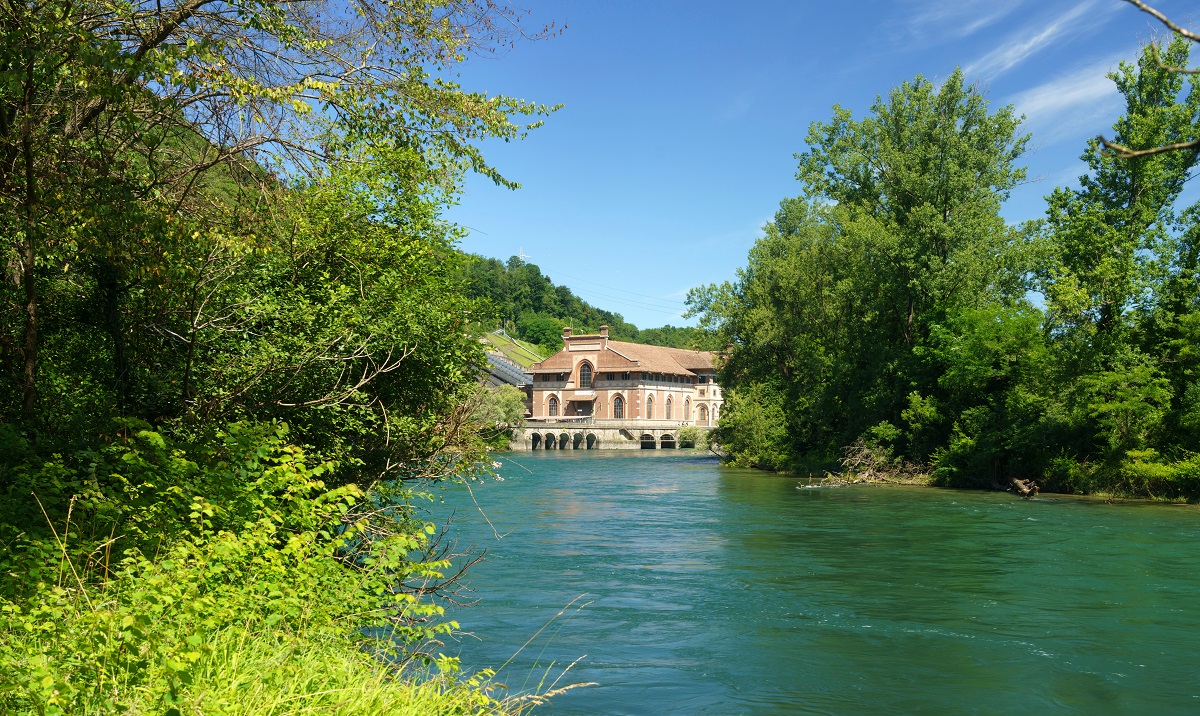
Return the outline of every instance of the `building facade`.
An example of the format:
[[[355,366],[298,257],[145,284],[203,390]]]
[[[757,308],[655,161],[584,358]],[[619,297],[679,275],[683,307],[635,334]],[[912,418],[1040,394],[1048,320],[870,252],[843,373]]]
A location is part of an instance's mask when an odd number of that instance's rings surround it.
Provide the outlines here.
[[[531,420],[548,421],[590,418],[595,421],[673,422],[680,425],[715,426],[723,404],[721,391],[715,380],[715,353],[637,344],[610,340],[607,326],[601,326],[599,334],[574,336],[570,328],[563,329],[564,348],[540,363],[535,363],[530,371],[533,376]]]

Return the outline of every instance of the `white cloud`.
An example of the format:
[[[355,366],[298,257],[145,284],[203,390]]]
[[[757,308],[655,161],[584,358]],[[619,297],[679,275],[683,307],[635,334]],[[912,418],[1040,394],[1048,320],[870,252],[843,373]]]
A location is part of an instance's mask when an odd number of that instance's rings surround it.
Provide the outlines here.
[[[1041,130],[1035,135],[1041,143],[1049,143],[1068,136],[1076,136],[1082,131],[1099,132],[1112,124],[1120,107],[1121,98],[1113,82],[1105,76],[1116,67],[1121,59],[1129,57],[1129,53],[1122,53],[1088,65],[1018,93],[1010,98],[1017,113],[1025,116],[1030,127]]]
[[[1015,11],[1022,4],[1014,0],[999,2],[992,0],[942,0],[934,3],[922,3],[918,10],[911,11],[905,24],[909,33],[920,38],[959,39],[967,37],[997,22]]]
[[[1097,8],[1098,0],[1084,0],[1057,17],[1049,20],[1039,20],[1027,25],[1019,31],[1010,35],[1001,45],[969,65],[963,71],[968,77],[979,76],[985,79],[993,78],[1016,66],[1068,33],[1079,33],[1103,22],[1107,13]],[[1106,7],[1110,13],[1113,7]]]

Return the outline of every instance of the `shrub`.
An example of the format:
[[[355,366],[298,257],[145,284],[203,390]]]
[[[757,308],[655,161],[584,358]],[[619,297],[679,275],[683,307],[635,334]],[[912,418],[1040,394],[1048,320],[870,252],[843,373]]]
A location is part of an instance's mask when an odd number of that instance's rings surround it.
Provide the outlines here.
[[[679,444],[681,448],[707,449],[709,446],[709,431],[700,428],[696,426],[689,426],[680,427],[678,434]]]
[[[418,520],[404,499],[384,505],[352,484],[329,490],[320,478],[335,468],[329,462],[309,467],[302,449],[285,443],[286,427],[235,425],[210,446],[179,446],[146,429],[92,459],[80,475],[81,455],[10,469],[10,505],[22,490],[44,485],[44,531],[5,524],[7,549],[0,566],[0,713],[266,713],[285,700],[322,713],[361,713],[353,709],[401,704],[417,693],[442,705],[421,713],[466,713],[497,705],[482,680],[457,684],[451,677],[456,661],[432,654],[438,638],[458,626],[405,583],[436,584],[446,563],[421,559],[437,529]],[[442,676],[421,685],[395,677],[413,658],[438,664]]]

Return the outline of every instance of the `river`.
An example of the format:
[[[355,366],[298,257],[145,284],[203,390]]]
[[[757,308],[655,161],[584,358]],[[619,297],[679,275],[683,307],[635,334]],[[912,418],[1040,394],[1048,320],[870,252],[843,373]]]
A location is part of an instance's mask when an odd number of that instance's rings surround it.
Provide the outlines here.
[[[598,683],[559,695],[545,711],[552,714],[1033,713],[1200,713],[1200,510],[1193,506],[1132,503],[1109,505],[1094,499],[1048,495],[1027,502],[1008,494],[878,486],[801,488],[798,479],[722,467],[712,458],[671,451],[567,452],[516,453],[503,458],[502,480],[449,489],[434,516],[453,514],[460,547],[487,549],[487,559],[469,572],[478,604],[448,611],[469,634],[446,644],[445,652],[460,654],[467,671],[509,662],[496,678],[515,690],[548,687],[569,663],[577,662],[559,683]]]

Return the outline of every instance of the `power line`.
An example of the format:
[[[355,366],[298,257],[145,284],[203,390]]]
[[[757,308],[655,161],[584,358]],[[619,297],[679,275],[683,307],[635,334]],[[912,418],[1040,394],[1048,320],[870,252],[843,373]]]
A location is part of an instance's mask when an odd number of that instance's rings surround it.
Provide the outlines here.
[[[647,310],[677,317],[681,317],[683,310],[679,309],[661,306],[656,306],[626,299],[610,297],[604,297],[604,301],[609,301],[642,310]],[[580,293],[590,293],[594,295],[598,295],[588,289],[576,289]]]
[[[585,288],[574,290],[581,295],[599,296],[604,301],[620,302],[628,305],[632,305],[641,307],[681,313],[687,309],[682,306],[674,306],[648,303],[627,298],[609,295],[590,289]]]
[[[686,302],[669,299],[664,299],[649,295],[625,290],[603,284],[589,280],[569,275],[562,272],[556,271],[557,274],[585,283],[597,286],[622,293],[667,303],[677,304],[686,308]]]

